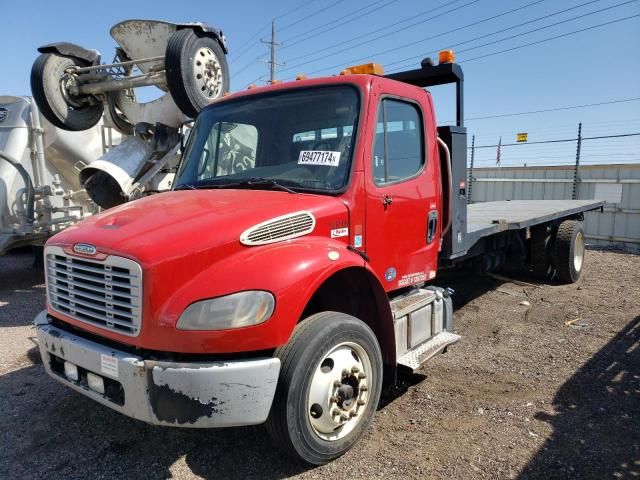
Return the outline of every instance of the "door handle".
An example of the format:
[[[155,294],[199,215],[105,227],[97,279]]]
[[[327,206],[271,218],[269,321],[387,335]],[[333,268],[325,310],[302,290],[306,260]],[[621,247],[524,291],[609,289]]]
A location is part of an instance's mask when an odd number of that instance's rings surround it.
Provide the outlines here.
[[[384,196],[382,200],[383,205],[386,207],[392,204],[393,203],[393,199],[391,195],[384,195]]]
[[[436,233],[437,229],[438,217],[438,210],[431,210],[428,215],[427,232],[426,238],[428,245],[434,240]]]

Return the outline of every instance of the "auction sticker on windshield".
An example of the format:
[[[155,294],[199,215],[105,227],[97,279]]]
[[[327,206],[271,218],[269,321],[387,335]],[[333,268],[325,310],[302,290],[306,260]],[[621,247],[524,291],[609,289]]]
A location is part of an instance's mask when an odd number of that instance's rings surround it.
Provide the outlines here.
[[[341,152],[335,151],[308,151],[302,150],[299,155],[298,164],[301,165],[311,165],[334,166],[338,166],[341,154]]]

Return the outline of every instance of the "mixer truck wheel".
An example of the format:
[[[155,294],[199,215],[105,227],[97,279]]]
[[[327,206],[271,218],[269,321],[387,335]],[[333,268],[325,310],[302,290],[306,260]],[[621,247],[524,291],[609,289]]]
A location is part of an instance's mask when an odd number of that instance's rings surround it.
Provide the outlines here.
[[[165,63],[168,88],[176,104],[182,112],[190,117],[195,118],[199,112],[203,108],[213,100],[225,94],[229,89],[229,78],[228,67],[225,54],[217,40],[205,34],[189,29],[184,29],[176,32],[171,36],[168,42],[165,55]]]
[[[70,67],[77,66],[83,67],[88,66],[87,62],[77,58],[51,53],[44,53],[37,58],[32,67],[30,79],[32,93],[37,105],[45,118],[55,126],[64,130],[77,131],[86,130],[96,125],[102,117],[103,111],[103,104],[91,96],[71,96],[67,90],[67,86],[72,80],[72,76],[68,71]]]

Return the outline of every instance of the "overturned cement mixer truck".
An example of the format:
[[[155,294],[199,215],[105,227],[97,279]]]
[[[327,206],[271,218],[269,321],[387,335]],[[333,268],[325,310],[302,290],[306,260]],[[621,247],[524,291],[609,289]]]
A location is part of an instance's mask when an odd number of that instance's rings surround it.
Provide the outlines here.
[[[190,122],[203,107],[229,90],[226,39],[221,31],[202,23],[174,23],[150,20],[126,20],[113,26],[109,32],[118,45],[112,63],[102,63],[100,53],[68,42],[52,43],[39,48],[40,55],[33,64],[31,75],[32,97],[0,96],[0,254],[19,246],[42,246],[49,236],[94,213],[142,196],[171,188],[183,137],[189,130]],[[154,86],[165,92],[153,101],[141,102],[136,98],[136,88]],[[244,168],[240,162],[235,169]]]

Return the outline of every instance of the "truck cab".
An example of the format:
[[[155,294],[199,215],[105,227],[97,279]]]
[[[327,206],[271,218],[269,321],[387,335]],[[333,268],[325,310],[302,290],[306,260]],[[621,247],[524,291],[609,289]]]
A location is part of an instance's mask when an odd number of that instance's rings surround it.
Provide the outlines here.
[[[215,101],[199,114],[185,147],[173,190],[110,209],[56,235],[45,246],[47,309],[36,318],[40,349],[47,372],[62,383],[125,415],[157,425],[206,428],[266,423],[270,435],[281,448],[309,464],[323,464],[347,451],[364,434],[375,413],[383,383],[393,382],[399,364],[413,369],[460,339],[453,331],[450,291],[431,285],[441,262],[450,262],[465,250],[466,198],[459,210],[451,209],[464,195],[466,155],[461,98],[462,73],[458,66],[446,60],[437,66],[427,62],[415,73],[384,77],[375,64],[346,70],[344,75],[284,83],[240,92]],[[437,129],[431,95],[423,88],[426,84],[455,83],[458,89],[459,126]]]

